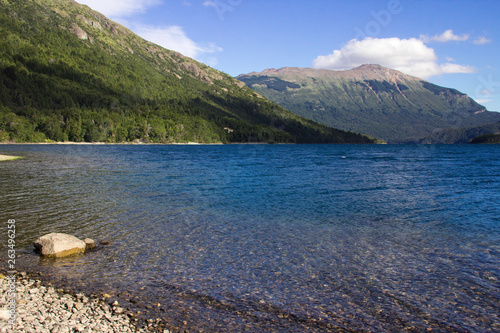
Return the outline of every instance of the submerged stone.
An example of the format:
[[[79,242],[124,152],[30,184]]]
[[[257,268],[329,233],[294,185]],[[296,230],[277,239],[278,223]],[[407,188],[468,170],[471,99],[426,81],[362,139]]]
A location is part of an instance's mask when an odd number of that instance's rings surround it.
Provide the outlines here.
[[[96,246],[96,244],[94,240],[89,238],[86,238],[85,237],[84,242],[86,246],[86,250],[94,249]]]
[[[71,235],[60,233],[52,233],[43,236],[36,240],[34,244],[35,248],[39,250],[42,256],[51,257],[63,257],[81,253],[85,252],[86,246],[85,242]]]

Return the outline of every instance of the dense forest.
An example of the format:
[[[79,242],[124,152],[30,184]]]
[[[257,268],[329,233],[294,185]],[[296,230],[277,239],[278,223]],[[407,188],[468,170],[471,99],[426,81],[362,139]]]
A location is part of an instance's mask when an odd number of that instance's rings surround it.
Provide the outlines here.
[[[470,143],[475,144],[500,144],[500,134],[486,134],[477,137],[471,140]]]
[[[450,129],[441,130],[433,133],[433,134],[421,140],[416,143],[427,144],[465,144],[471,142],[471,140],[475,140],[475,138],[494,133],[500,133],[500,122],[478,126],[464,128]]]
[[[260,96],[232,77],[191,59],[148,42],[89,8],[68,0],[0,0],[0,141],[24,142],[68,141],[83,142],[127,142],[134,141],[168,143],[173,142],[285,142],[324,143],[341,142],[370,143],[375,141],[363,135],[333,129],[299,117]]]

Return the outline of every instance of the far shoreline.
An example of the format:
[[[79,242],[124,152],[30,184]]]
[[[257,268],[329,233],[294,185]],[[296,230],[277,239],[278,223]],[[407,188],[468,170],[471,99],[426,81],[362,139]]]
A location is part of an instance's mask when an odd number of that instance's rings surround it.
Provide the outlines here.
[[[381,143],[307,143],[285,142],[230,142],[226,143],[218,142],[214,143],[192,142],[173,142],[169,143],[143,142],[122,142],[118,143],[114,142],[84,142],[62,141],[56,142],[0,142],[0,146],[5,145],[103,145],[101,146],[110,145],[142,145],[146,146],[151,145],[158,145],[171,146],[169,145],[193,146],[200,145],[198,146],[209,145],[219,146],[232,145],[316,145],[352,145],[356,146],[361,145],[388,145],[385,142]]]
[[[57,142],[0,142],[0,145],[224,145],[224,143],[200,143],[196,142],[176,143],[165,143],[143,142],[122,142],[118,143],[110,142],[84,142],[62,141]]]

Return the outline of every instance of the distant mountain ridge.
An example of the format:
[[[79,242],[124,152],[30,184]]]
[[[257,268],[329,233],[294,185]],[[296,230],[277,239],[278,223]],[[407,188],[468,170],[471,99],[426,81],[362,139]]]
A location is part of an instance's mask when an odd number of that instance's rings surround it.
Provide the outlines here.
[[[486,111],[484,107],[456,89],[441,87],[416,77],[404,74],[398,71],[372,64],[366,64],[351,70],[337,71],[321,69],[287,67],[279,69],[267,69],[263,71],[239,75],[237,78],[262,95],[299,115],[333,127],[362,133],[385,140],[390,143],[416,143],[438,131],[455,128],[479,126],[500,121],[500,113]]]
[[[370,143],[375,141],[362,135],[333,129],[300,117],[263,98],[232,77],[174,51],[167,50],[143,39],[101,14],[71,0],[0,0],[0,141],[31,142],[55,141],[122,142],[134,141],[167,143],[188,141],[215,143],[241,142]]]
[[[454,128],[436,131],[429,136],[422,139],[415,143],[426,144],[465,144],[476,138],[476,137],[488,135],[494,135],[500,132],[500,122],[497,122],[484,125],[471,127],[458,128]]]
[[[483,135],[476,137],[469,142],[469,143],[478,144],[500,144],[500,134],[485,134],[487,135]]]

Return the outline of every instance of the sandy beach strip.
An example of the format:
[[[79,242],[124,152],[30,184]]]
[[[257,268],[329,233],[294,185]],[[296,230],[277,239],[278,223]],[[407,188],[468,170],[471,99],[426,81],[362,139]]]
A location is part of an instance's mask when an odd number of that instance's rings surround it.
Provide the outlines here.
[[[0,154],[0,161],[14,160],[22,158],[22,157],[15,156],[3,155]]]

